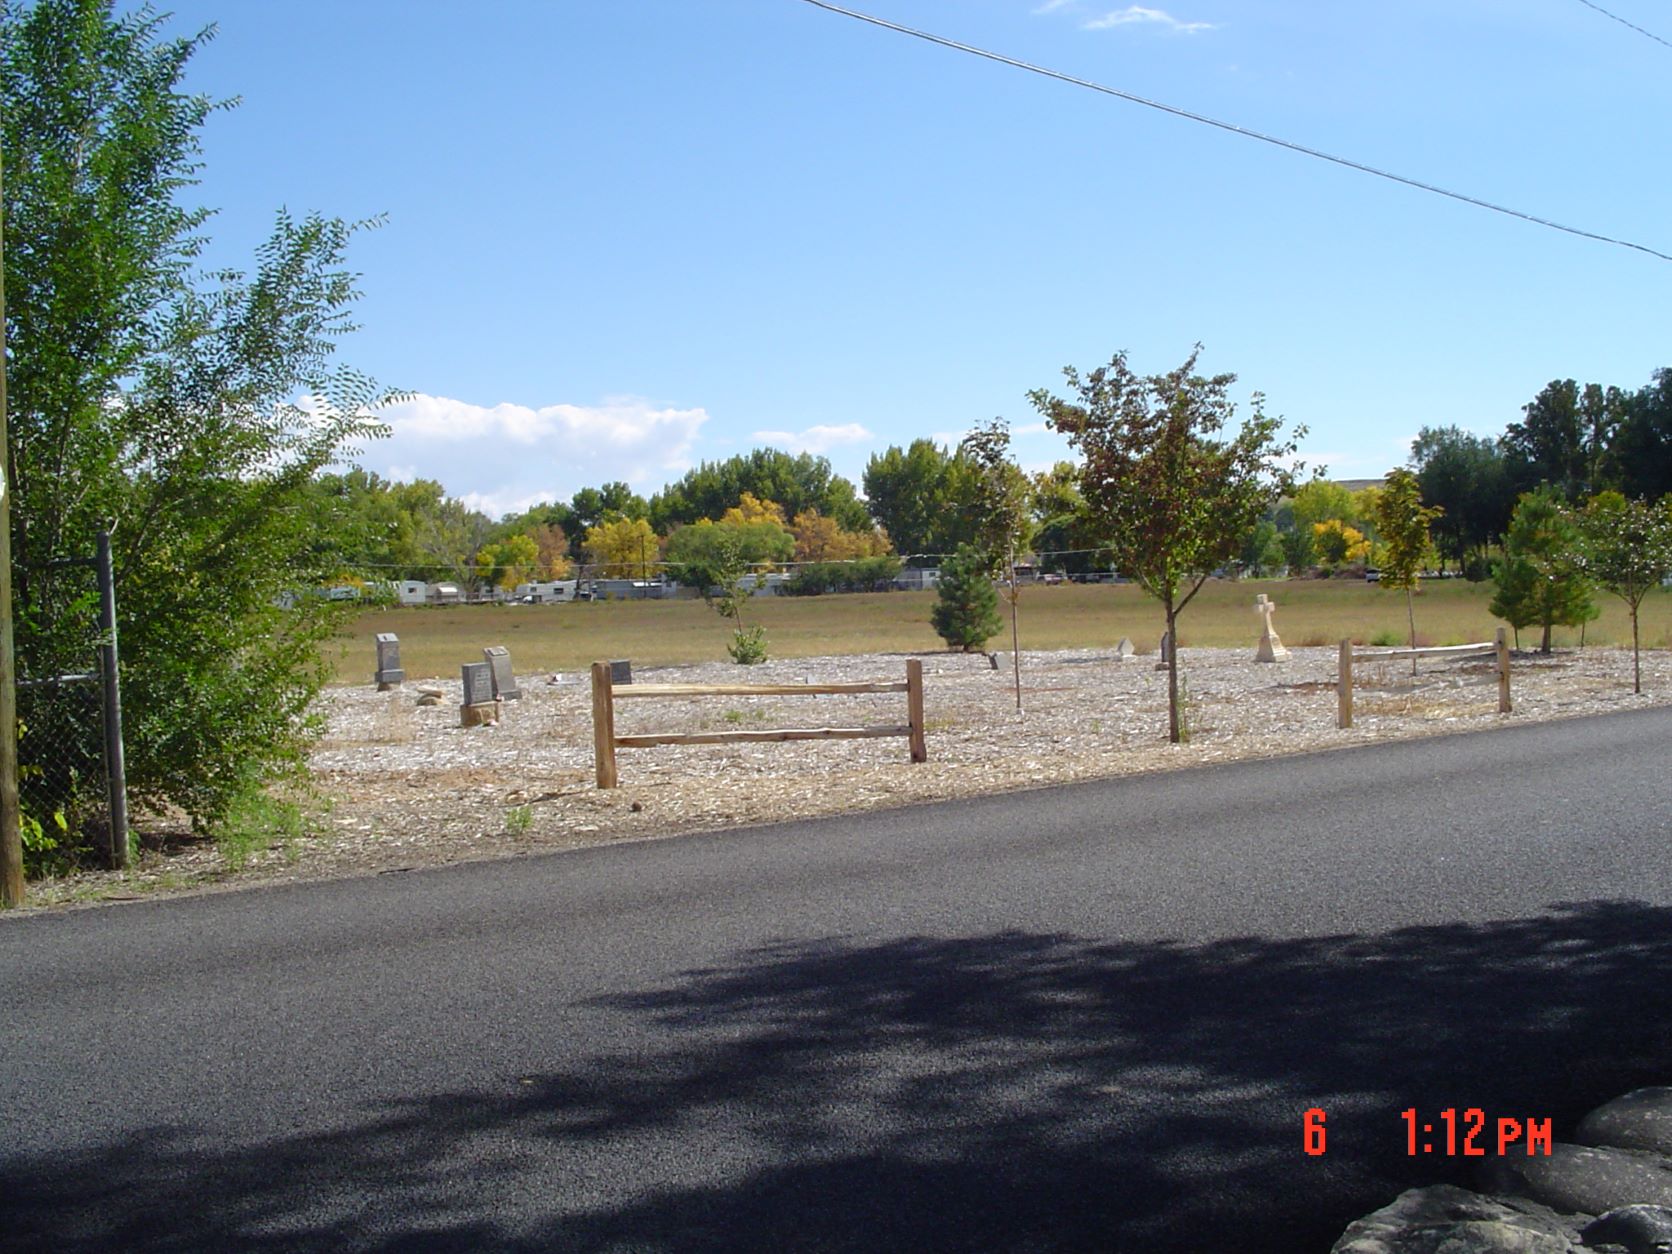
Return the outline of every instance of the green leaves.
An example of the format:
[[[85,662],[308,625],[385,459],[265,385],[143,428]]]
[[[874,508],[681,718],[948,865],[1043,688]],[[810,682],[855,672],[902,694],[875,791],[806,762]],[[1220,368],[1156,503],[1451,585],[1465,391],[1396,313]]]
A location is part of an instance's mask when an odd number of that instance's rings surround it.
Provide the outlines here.
[[[1236,416],[1228,391],[1235,375],[1203,377],[1194,373],[1200,345],[1176,370],[1142,378],[1129,369],[1124,352],[1083,376],[1071,366],[1063,371],[1073,398],[1061,399],[1040,388],[1029,397],[1051,426],[1065,433],[1084,459],[1080,488],[1112,552],[1114,564],[1172,610],[1183,607],[1207,573],[1231,559],[1273,501],[1293,488],[1296,469],[1288,464],[1304,432],[1298,429],[1288,441],[1279,439],[1280,420],[1264,415],[1262,396],[1254,394],[1252,413],[1228,440],[1220,438]]]
[[[350,537],[334,534],[343,511],[319,508],[318,472],[361,441],[383,434],[370,412],[391,396],[334,358],[358,294],[344,254],[358,225],[323,215],[280,215],[248,273],[193,274],[207,212],[178,202],[197,173],[198,130],[216,103],[179,90],[186,63],[207,36],[163,40],[162,19],[146,10],[119,19],[105,0],[38,0],[26,9],[0,9],[0,94],[4,99],[6,282],[15,491],[13,509],[21,673],[53,673],[65,647],[81,648],[46,563],[91,553],[97,529],[113,531],[129,782],[135,805],[178,804],[200,825],[218,822],[241,790],[302,764],[311,729],[308,709],[326,675],[317,647],[339,620],[341,608],[316,597],[280,604],[338,574]]]

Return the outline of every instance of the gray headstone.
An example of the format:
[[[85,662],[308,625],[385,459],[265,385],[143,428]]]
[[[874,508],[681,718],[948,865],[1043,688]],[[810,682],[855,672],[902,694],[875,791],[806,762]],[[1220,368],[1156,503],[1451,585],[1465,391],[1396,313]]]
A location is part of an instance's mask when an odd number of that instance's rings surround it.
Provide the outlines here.
[[[1159,671],[1168,669],[1172,655],[1173,649],[1171,634],[1165,631],[1161,638],[1159,648],[1159,659],[1155,669]]]
[[[492,703],[494,698],[491,669],[487,662],[462,664],[461,675],[463,686],[463,706],[471,706]]]
[[[380,690],[387,690],[404,682],[405,674],[400,662],[398,637],[391,633],[378,633],[375,638],[377,654],[377,668],[374,679]]]
[[[630,660],[612,660],[610,664],[612,685],[632,684],[633,683]]]
[[[508,648],[502,646],[484,647],[483,654],[490,669],[493,695],[504,700],[516,700],[521,698],[523,694],[516,684]]]
[[[1115,648],[1115,655],[1122,660],[1134,656],[1136,651],[1133,643],[1129,637],[1122,637]]]

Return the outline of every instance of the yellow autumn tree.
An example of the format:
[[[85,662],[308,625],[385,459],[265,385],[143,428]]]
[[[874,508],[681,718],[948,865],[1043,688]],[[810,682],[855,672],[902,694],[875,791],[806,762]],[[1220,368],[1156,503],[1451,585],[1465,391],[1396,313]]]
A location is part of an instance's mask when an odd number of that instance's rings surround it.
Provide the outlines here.
[[[1332,568],[1367,560],[1370,554],[1370,543],[1362,532],[1337,518],[1313,524],[1314,549],[1322,565]]]
[[[824,562],[845,561],[886,555],[891,548],[885,535],[879,529],[868,532],[851,532],[842,530],[836,520],[810,508],[797,514],[790,527],[795,539],[795,559],[799,562]]]
[[[568,555],[568,537],[561,528],[548,524],[539,524],[526,533],[534,542],[538,551],[537,565],[542,579],[563,580],[571,577],[573,564]]]
[[[521,583],[528,582],[537,573],[538,549],[535,541],[525,533],[511,536],[495,544],[484,545],[478,551],[474,567],[476,578],[482,583],[509,590]]]
[[[769,522],[788,529],[783,507],[774,502],[758,498],[748,491],[741,493],[739,505],[727,510],[718,521],[722,525],[741,527],[764,522]]]
[[[601,568],[595,573],[606,578],[646,578],[660,560],[659,540],[648,521],[641,519],[618,518],[600,523],[586,531],[584,546],[591,561]]]

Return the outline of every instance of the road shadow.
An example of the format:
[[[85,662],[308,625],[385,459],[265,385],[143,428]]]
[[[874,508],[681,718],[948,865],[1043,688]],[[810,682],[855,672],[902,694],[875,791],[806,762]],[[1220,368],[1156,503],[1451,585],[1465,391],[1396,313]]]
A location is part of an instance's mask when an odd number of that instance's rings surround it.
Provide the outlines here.
[[[1560,1138],[1586,1108],[1619,1092],[1672,1078],[1672,910],[1628,902],[1583,902],[1496,924],[1412,927],[1386,934],[1197,944],[1104,942],[1025,933],[773,946],[587,1007],[623,1022],[620,1048],[481,1091],[436,1092],[232,1149],[216,1148],[190,1118],[81,1153],[34,1160],[5,1153],[0,1178],[0,1248],[87,1251],[283,1250],[698,1251],[971,1250],[1324,1251],[1350,1220],[1414,1184],[1467,1180],[1464,1161],[1408,1156],[1400,1110],[1480,1107],[1490,1116],[1552,1118]],[[1312,1106],[1328,1112],[1325,1154],[1302,1152],[1302,1112]]]

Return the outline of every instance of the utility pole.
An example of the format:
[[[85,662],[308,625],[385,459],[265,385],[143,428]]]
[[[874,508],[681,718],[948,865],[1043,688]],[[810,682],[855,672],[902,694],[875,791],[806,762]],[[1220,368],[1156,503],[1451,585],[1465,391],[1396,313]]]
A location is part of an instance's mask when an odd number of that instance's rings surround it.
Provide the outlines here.
[[[10,521],[12,488],[8,476],[10,446],[7,411],[5,357],[4,234],[3,216],[0,212],[0,906],[11,907],[22,905],[25,897],[18,784],[14,629],[12,613],[12,573]]]

